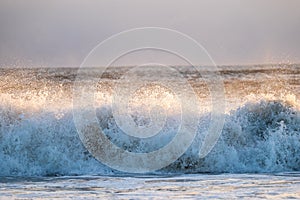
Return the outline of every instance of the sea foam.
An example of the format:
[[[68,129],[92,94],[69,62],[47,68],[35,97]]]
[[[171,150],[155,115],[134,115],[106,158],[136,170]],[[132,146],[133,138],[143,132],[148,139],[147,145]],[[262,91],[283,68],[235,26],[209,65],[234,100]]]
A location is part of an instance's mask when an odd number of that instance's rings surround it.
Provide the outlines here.
[[[210,113],[204,114],[200,119],[196,137],[193,143],[183,156],[174,163],[159,171],[158,173],[172,172],[177,173],[190,173],[207,172],[211,173],[228,172],[234,173],[249,172],[274,172],[300,170],[300,119],[299,110],[286,103],[278,101],[262,101],[254,103],[248,103],[227,114],[222,134],[217,143],[209,154],[201,160],[198,155],[200,146],[207,129],[210,119]],[[67,111],[59,117],[54,113],[50,112],[35,113],[34,115],[27,116],[10,106],[2,106],[0,118],[0,176],[7,176],[13,175],[22,176],[63,175],[108,174],[120,173],[100,163],[85,149],[78,136],[73,120],[72,111]],[[158,135],[146,141],[134,139],[121,131],[115,123],[110,108],[98,108],[98,116],[101,127],[108,137],[117,145],[129,151],[146,152],[160,148],[169,142],[176,133],[178,122],[176,117],[171,117]]]

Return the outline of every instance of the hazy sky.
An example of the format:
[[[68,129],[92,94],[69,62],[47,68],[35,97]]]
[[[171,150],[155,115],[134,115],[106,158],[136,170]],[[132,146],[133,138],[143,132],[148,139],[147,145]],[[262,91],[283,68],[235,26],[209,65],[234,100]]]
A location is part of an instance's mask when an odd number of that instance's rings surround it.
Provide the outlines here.
[[[51,0],[47,1],[39,0],[0,0],[0,66],[7,65],[13,65],[34,66],[38,65],[51,66],[78,66],[93,47],[110,36],[124,30],[139,27],[150,26],[163,27],[177,30],[191,36],[205,47],[217,64],[239,64],[293,62],[300,62],[300,0],[220,0],[176,1],[172,0],[150,1],[103,1]]]

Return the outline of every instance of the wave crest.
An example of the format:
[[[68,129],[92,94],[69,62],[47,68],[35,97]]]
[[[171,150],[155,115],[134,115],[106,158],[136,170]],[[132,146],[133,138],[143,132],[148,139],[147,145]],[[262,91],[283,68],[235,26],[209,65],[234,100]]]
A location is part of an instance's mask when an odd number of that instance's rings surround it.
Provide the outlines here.
[[[211,152],[203,160],[198,157],[199,146],[206,132],[206,128],[210,118],[209,113],[202,117],[199,126],[197,136],[188,151],[174,163],[160,171],[164,172],[187,172],[191,173],[206,172],[214,173],[221,172],[231,172],[235,173],[246,172],[272,172],[300,170],[300,115],[298,110],[291,105],[277,101],[262,101],[258,103],[248,103],[226,115],[226,120],[221,137]],[[70,110],[59,117],[51,112],[36,113],[30,116],[26,116],[10,106],[5,105],[0,108],[0,176],[16,175],[21,176],[47,175],[102,174],[112,174],[116,172],[100,163],[91,156],[82,144],[77,134]],[[162,131],[167,134],[162,134],[157,138],[147,142],[135,141],[125,136],[113,138],[115,143],[132,151],[149,151],[165,145],[173,136],[177,124],[176,119],[170,119]],[[108,136],[116,134],[118,130],[109,110],[102,108],[105,112],[99,119],[105,129]]]

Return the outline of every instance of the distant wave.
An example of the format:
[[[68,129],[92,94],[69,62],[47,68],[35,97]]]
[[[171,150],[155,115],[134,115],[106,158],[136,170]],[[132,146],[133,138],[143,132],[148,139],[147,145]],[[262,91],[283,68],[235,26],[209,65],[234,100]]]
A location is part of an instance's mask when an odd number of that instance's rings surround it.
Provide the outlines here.
[[[198,154],[200,145],[210,119],[209,112],[201,118],[196,138],[186,153],[174,163],[157,173],[196,173],[207,172],[212,173],[225,172],[236,173],[249,172],[253,173],[260,172],[276,172],[300,170],[300,113],[294,106],[278,101],[262,101],[255,103],[248,103],[226,115],[226,120],[221,138],[211,152],[204,159],[199,159]],[[51,112],[36,113],[30,116],[25,116],[12,107],[1,105],[0,110],[0,176],[30,176],[63,175],[104,174],[112,174],[119,173],[105,166],[93,158],[81,143],[76,131],[71,111],[65,112],[62,116],[58,116]],[[102,127],[108,136],[118,145],[131,151],[148,151],[162,146],[170,140],[176,129],[171,119],[162,131],[166,133],[153,139],[146,144],[137,142],[133,143],[131,138],[124,136],[112,138],[118,130],[109,109],[102,108],[98,111],[103,113],[98,117]]]

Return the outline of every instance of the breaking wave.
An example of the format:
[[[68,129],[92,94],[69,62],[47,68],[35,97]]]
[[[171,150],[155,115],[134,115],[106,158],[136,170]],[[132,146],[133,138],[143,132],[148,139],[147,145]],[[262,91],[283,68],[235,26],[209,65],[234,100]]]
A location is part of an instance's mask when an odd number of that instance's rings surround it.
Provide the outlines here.
[[[222,134],[212,151],[205,158],[200,159],[198,155],[201,142],[206,132],[210,119],[209,113],[202,116],[198,127],[197,135],[193,143],[183,156],[174,163],[159,171],[158,173],[211,173],[228,172],[232,173],[259,172],[275,172],[300,170],[300,114],[298,108],[283,102],[263,100],[255,103],[248,103],[226,114],[226,119]],[[0,176],[32,176],[65,175],[108,174],[121,173],[103,165],[98,161],[85,149],[78,136],[73,120],[72,111],[67,111],[60,116],[50,112],[35,113],[31,115],[24,115],[15,108],[8,105],[1,105],[0,110]],[[177,117],[170,118],[162,130],[163,134],[145,141],[130,137],[122,133],[115,123],[110,109],[102,106],[97,112],[99,121],[106,135],[117,145],[130,151],[141,152],[151,151],[160,148],[169,142],[173,137],[177,127]]]

